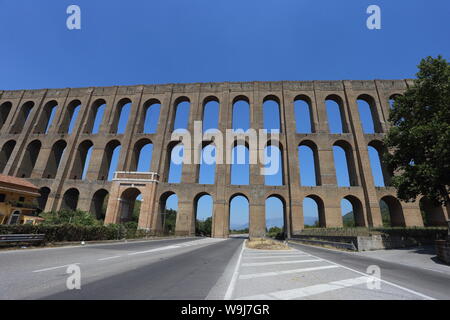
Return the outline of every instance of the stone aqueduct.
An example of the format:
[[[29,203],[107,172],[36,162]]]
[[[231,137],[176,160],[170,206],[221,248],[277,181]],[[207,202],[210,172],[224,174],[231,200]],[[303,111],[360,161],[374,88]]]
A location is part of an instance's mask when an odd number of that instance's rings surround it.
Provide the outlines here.
[[[228,237],[230,202],[235,195],[244,195],[249,201],[250,235],[261,236],[265,231],[265,200],[270,196],[277,196],[284,205],[284,219],[287,235],[295,234],[304,228],[302,204],[305,197],[313,198],[317,202],[321,227],[342,227],[340,202],[344,197],[352,203],[357,224],[363,226],[382,226],[380,199],[389,205],[392,226],[423,226],[423,221],[418,203],[404,203],[397,200],[393,187],[375,187],[369,162],[368,145],[381,150],[383,136],[388,127],[389,99],[412,85],[412,80],[376,80],[371,81],[345,81],[206,83],[29,90],[0,91],[0,172],[28,179],[41,188],[40,206],[47,211],[63,208],[75,208],[98,213],[106,196],[109,195],[105,223],[121,222],[123,209],[133,205],[127,199],[133,199],[139,191],[143,197],[138,226],[156,233],[161,232],[161,211],[168,196],[175,193],[178,198],[176,229],[177,235],[192,235],[195,231],[195,205],[200,195],[209,194],[213,200],[213,237]],[[265,186],[263,176],[259,174],[260,164],[250,164],[250,185],[230,185],[230,164],[216,164],[214,185],[197,184],[199,164],[184,164],[181,184],[168,183],[169,154],[174,143],[170,141],[177,105],[185,100],[190,103],[188,129],[192,132],[194,121],[202,120],[205,102],[217,101],[220,107],[218,129],[223,132],[232,126],[233,103],[240,99],[246,100],[250,107],[250,128],[263,129],[262,103],[268,99],[278,102],[280,117],[280,147],[283,165],[283,186]],[[314,152],[318,186],[312,187],[301,186],[297,150],[300,145],[310,146]],[[345,148],[351,180],[351,187],[337,187],[332,148],[335,144]],[[304,134],[297,133],[294,112],[294,101],[299,99],[306,101],[309,107],[312,133]],[[343,134],[329,134],[325,102],[328,98],[336,101],[340,107]],[[363,99],[370,105],[375,129],[375,134],[364,134],[356,100]],[[161,104],[157,132],[149,134],[143,132],[144,113],[155,103]],[[151,168],[154,173],[136,173],[137,163],[142,145],[153,143]],[[113,148],[118,145],[122,146],[115,179],[109,182],[107,178]],[[124,103],[132,103],[125,133],[117,134],[119,115]],[[101,103],[106,106],[98,133],[92,133],[94,119]],[[434,208],[432,213],[435,224],[445,223],[447,213],[440,208]],[[86,176],[81,176],[88,148],[94,146]],[[77,105],[81,105],[74,126],[69,135],[68,130],[70,120]],[[46,129],[53,106],[58,106],[50,126]],[[385,181],[389,182],[388,171],[383,169]]]

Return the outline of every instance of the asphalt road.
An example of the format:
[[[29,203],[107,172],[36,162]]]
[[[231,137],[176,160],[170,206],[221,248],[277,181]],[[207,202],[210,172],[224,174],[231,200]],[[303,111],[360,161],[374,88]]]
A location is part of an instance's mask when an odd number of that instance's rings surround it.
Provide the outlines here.
[[[243,238],[218,239],[202,238],[178,238],[172,239],[56,248],[6,251],[0,252],[0,299],[193,299],[241,299],[254,298],[259,299],[286,298],[317,299],[421,299],[425,298],[450,299],[450,274],[402,264],[395,261],[384,261],[360,255],[295,244],[290,254],[243,249]],[[368,265],[376,265],[380,267],[383,284],[382,290],[367,290],[365,282]],[[68,290],[67,281],[73,274],[67,273],[68,266],[79,266],[81,289]]]
[[[0,299],[205,299],[212,289],[218,287],[216,299],[222,299],[221,292],[226,291],[226,286],[229,281],[225,270],[243,243],[243,239],[235,239],[185,238],[185,239],[150,241],[95,245],[67,248],[25,250],[0,252]],[[66,273],[68,265],[76,264],[80,267],[81,277],[81,290],[67,290],[66,282],[70,275]]]

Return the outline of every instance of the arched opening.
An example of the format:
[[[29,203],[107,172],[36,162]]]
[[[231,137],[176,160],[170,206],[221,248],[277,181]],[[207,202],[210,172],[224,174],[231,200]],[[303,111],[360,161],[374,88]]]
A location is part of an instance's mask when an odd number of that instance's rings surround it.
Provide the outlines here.
[[[135,143],[132,156],[131,165],[131,171],[144,172],[151,172],[151,166],[153,151],[153,145],[150,139],[141,139]]]
[[[282,148],[281,144],[280,146],[272,145],[270,141],[264,150],[265,162],[264,169],[265,169],[264,173],[265,185],[272,186],[280,186],[284,185],[283,165]]]
[[[121,146],[120,142],[117,140],[113,140],[108,142],[104,149],[104,151],[101,166],[99,172],[98,180],[106,180],[111,181],[117,168],[119,158],[120,154]]]
[[[133,222],[137,223],[139,218],[140,208],[140,201],[138,198],[142,193],[136,188],[132,187],[123,191],[120,197],[119,211],[120,223]]]
[[[79,112],[80,112],[81,107],[81,103],[79,100],[75,100],[71,102],[70,102],[65,110],[63,115],[63,119],[59,128],[59,133],[65,133],[72,134],[73,131],[75,127]]]
[[[229,219],[229,230],[231,234],[245,234],[249,233],[249,202],[247,197],[241,194],[237,194],[230,198]]]
[[[354,196],[348,195],[341,200],[341,210],[343,222],[343,227],[362,227],[366,226],[362,204],[359,199]]]
[[[266,231],[270,237],[274,237],[278,239],[284,239],[285,235],[286,228],[285,219],[285,204],[284,200],[281,196],[277,195],[271,195],[266,199],[265,203]]]
[[[80,194],[78,190],[74,188],[71,188],[66,191],[63,196],[61,207],[61,209],[66,210],[71,210],[75,211],[77,208],[79,197]]]
[[[298,147],[298,152],[300,175],[301,186],[318,186],[321,184],[320,175],[320,169],[319,165],[318,156],[317,146],[313,142],[309,141],[303,141]]]
[[[204,100],[203,111],[203,132],[205,132],[210,129],[218,129],[219,123],[219,110],[220,108],[219,101],[216,97],[210,96]]]
[[[47,163],[46,167],[43,173],[42,178],[51,179],[55,178],[58,171],[59,166],[67,144],[64,140],[58,140],[52,147]]]
[[[26,102],[22,106],[13,126],[12,125],[10,133],[15,134],[17,134],[21,132],[25,125],[26,121],[27,121],[32,110],[34,106],[34,102],[30,101]]]
[[[369,143],[368,148],[369,160],[374,181],[374,185],[377,187],[384,187],[390,185],[390,180],[391,176],[389,171],[385,164],[383,163],[382,159],[382,155],[385,151],[385,147],[381,141],[373,141]]]
[[[380,208],[382,216],[383,224],[384,226],[399,227],[406,227],[405,220],[403,210],[401,204],[395,197],[391,196],[384,196],[380,201]]]
[[[38,140],[33,140],[27,147],[23,156],[21,165],[20,165],[16,176],[18,177],[25,178],[29,178],[31,175],[37,160],[42,145],[40,141]]]
[[[92,198],[90,206],[90,213],[94,215],[98,220],[104,221],[104,220],[106,213],[107,206],[109,194],[107,190],[103,189],[100,189],[95,192]]]
[[[231,153],[232,160],[231,167],[231,185],[249,185],[250,181],[250,169],[249,154],[249,150],[246,144],[242,144],[235,140],[234,146]]]
[[[232,121],[232,129],[235,130],[241,129],[245,131],[250,128],[250,107],[248,98],[244,96],[238,96],[233,100]]]
[[[34,129],[34,133],[38,133],[39,134],[44,133],[48,133],[48,131],[53,121],[57,108],[57,102],[54,100],[47,102],[44,107],[39,120],[38,120],[37,124]]]
[[[209,194],[205,193],[201,193],[195,197],[194,201],[195,223],[196,223],[195,230],[196,235],[206,236],[210,237],[212,232],[213,200]]]
[[[403,95],[399,94],[394,94],[389,97],[388,102],[390,109],[393,109],[394,108],[394,104],[397,97],[398,99],[398,97]]]
[[[174,131],[178,129],[186,130],[188,128],[188,124],[190,111],[190,100],[186,97],[179,97],[175,102],[175,115],[173,123],[173,131]]]
[[[113,121],[111,128],[111,133],[120,134],[124,134],[126,130],[128,120],[130,115],[131,107],[131,100],[127,98],[124,98],[119,101],[117,105],[116,111],[114,116]]]
[[[176,194],[172,192],[167,192],[162,194],[160,198],[159,206],[160,206],[161,221],[163,233],[164,234],[172,235],[175,234],[175,230],[177,221],[178,201],[178,198]]]
[[[280,111],[280,106],[279,99],[275,96],[268,96],[264,98],[263,105],[263,124],[264,122],[263,128],[270,132],[281,132]]]
[[[48,200],[49,195],[51,191],[48,187],[43,187],[39,189],[40,196],[37,199],[38,204],[38,208],[42,211],[44,211]]]
[[[85,130],[84,133],[93,134],[97,134],[99,133],[102,122],[106,107],[106,102],[102,99],[97,99],[91,106],[89,113],[89,115],[86,120]]]
[[[304,224],[305,228],[312,227],[326,227],[325,219],[324,204],[321,198],[315,195],[310,195],[305,197],[303,201],[303,210]]]
[[[93,148],[93,144],[90,140],[86,140],[81,142],[78,147],[76,151],[70,178],[77,180],[81,179],[85,179],[87,174],[91,156]]]
[[[311,101],[309,97],[303,95],[299,95],[294,100],[294,109],[296,128],[296,132],[302,134],[307,134],[315,132],[315,130],[312,115],[311,105]]]
[[[157,132],[158,124],[160,113],[161,105],[159,100],[153,99],[151,99],[145,102],[144,106],[143,111],[145,115],[144,119],[144,123],[141,124],[139,128],[138,132],[141,132],[145,134],[152,134]]]
[[[426,197],[422,197],[419,203],[422,215],[424,226],[447,226],[447,219],[443,207],[439,203],[435,203]]]
[[[183,166],[184,148],[182,143],[174,144],[169,144],[168,155],[169,155],[168,160],[168,168],[167,183],[181,183],[182,179]]]
[[[360,95],[357,100],[358,108],[363,131],[366,134],[371,134],[378,133],[382,132],[379,117],[376,106],[374,98],[368,95]]]
[[[200,184],[215,184],[216,155],[216,148],[214,144],[208,144],[203,147],[201,151],[201,155],[199,167],[198,182]]]
[[[16,144],[17,143],[13,140],[10,140],[4,144],[0,152],[0,172],[1,174],[4,170],[10,158]]]
[[[12,103],[10,102],[5,102],[0,105],[0,131],[5,123],[8,117],[11,109],[12,107]]]
[[[337,134],[348,133],[348,129],[346,124],[343,103],[342,99],[336,95],[329,95],[325,100],[328,122],[329,132],[332,134]]]
[[[344,141],[336,141],[333,146],[333,151],[334,161],[336,173],[337,183],[339,187],[343,187],[356,186],[357,184],[356,167],[351,146],[348,142]]]

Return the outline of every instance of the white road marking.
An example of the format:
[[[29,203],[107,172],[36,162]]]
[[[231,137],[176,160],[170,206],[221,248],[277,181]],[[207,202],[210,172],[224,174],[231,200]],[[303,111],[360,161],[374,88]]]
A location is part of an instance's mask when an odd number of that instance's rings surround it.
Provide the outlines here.
[[[116,255],[118,256],[114,256],[98,259],[96,260],[101,261],[109,260],[121,257],[120,255]]]
[[[287,300],[306,297],[319,294],[341,289],[366,283],[372,279],[372,277],[366,276],[355,278],[342,280],[330,282],[325,284],[314,285],[306,287],[287,290],[278,291],[265,294],[249,296],[240,298],[238,299],[253,300]]]
[[[277,265],[282,264],[304,263],[307,262],[314,262],[323,261],[320,259],[309,259],[307,260],[301,260],[283,261],[276,261],[266,262],[248,263],[243,263],[242,266],[250,267],[255,266]]]
[[[245,259],[263,259],[288,258],[304,257],[308,257],[310,255],[304,254],[298,254],[296,255],[287,255],[267,256],[244,256]]]
[[[428,300],[436,300],[436,299],[426,295],[410,289],[401,286],[385,280],[381,279],[378,280],[383,283],[384,283],[403,290],[421,297]],[[352,271],[361,275],[367,276],[367,274],[339,264],[326,259],[321,259],[324,261],[330,263],[348,270]],[[320,257],[315,256],[311,254],[311,257],[319,258],[320,260]],[[297,250],[301,253],[303,251]]]
[[[232,278],[225,294],[224,299],[225,300],[230,300],[234,291],[239,274],[239,269],[241,261],[247,240],[245,240],[242,244],[241,250],[234,270]]]
[[[31,272],[35,273],[40,272],[49,271],[53,270],[67,267],[71,265],[78,265],[81,263],[71,263],[73,264],[69,264],[61,266],[51,267],[43,269],[35,270]]]
[[[239,279],[250,279],[262,277],[275,276],[287,274],[299,273],[313,271],[328,269],[337,268],[339,267],[335,265],[328,265],[330,266],[325,266],[306,268],[295,269],[272,272],[269,272],[257,273],[241,275],[240,274]]]
[[[168,250],[179,248],[189,247],[191,246],[205,244],[212,244],[221,241],[228,240],[226,239],[219,239],[207,238],[209,239],[204,239],[191,241],[184,243],[162,247],[157,248],[148,250],[129,253],[127,254],[130,255],[135,255],[149,253]]]

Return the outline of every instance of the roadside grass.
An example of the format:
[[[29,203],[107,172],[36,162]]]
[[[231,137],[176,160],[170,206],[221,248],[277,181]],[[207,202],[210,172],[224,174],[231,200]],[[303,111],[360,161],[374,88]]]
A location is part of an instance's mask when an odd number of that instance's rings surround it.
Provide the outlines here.
[[[246,241],[246,247],[251,249],[268,250],[291,250],[291,248],[287,245],[282,242],[277,241],[269,239],[261,238],[253,238]]]

